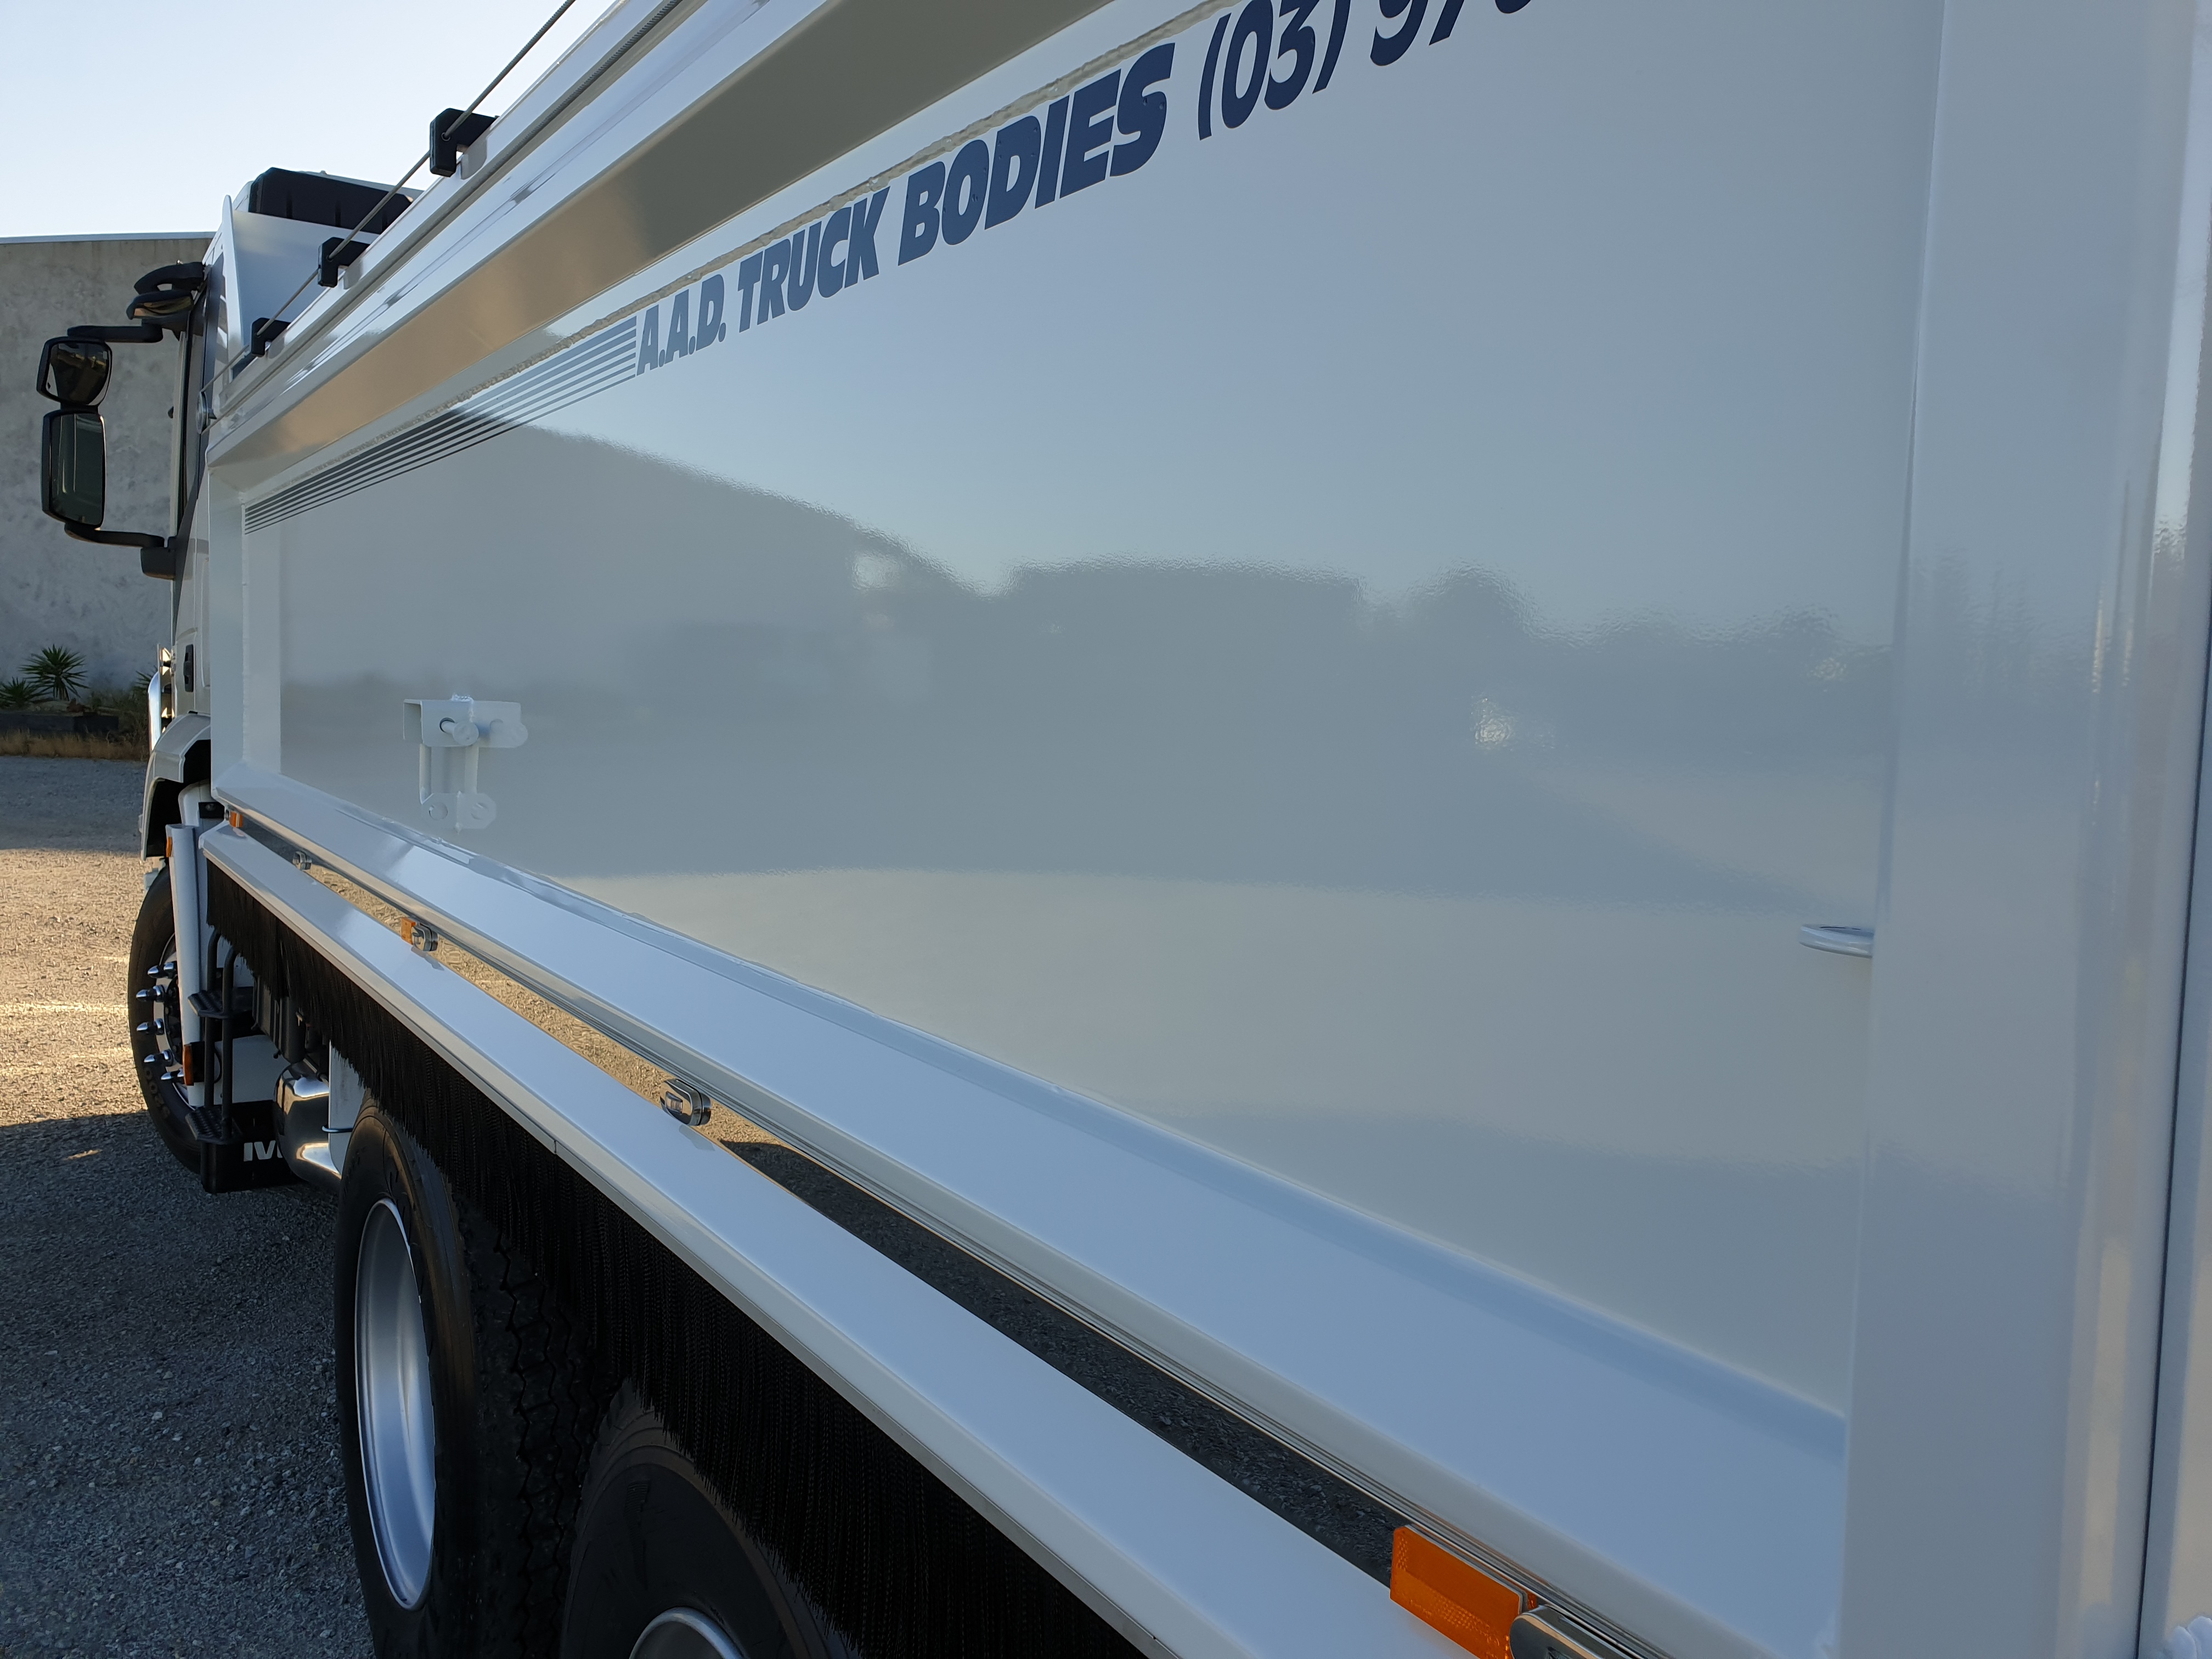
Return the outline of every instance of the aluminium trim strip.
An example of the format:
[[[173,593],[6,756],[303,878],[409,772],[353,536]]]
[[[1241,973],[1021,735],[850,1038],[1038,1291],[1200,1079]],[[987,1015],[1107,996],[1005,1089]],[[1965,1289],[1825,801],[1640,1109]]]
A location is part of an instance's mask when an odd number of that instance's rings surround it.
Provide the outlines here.
[[[615,85],[640,49],[676,13],[697,11],[706,0],[617,0],[495,120],[482,166],[465,173],[432,179],[389,229],[375,236],[353,267],[356,279],[347,286],[319,292],[287,331],[286,357],[295,359],[328,349],[332,332],[373,313],[369,301],[383,298],[392,278],[457,217],[486,197],[515,166]],[[264,375],[246,383],[238,396],[248,400],[277,382]]]
[[[344,483],[343,494],[392,475],[389,471],[357,481],[348,470],[445,429],[443,423],[509,402],[530,379],[622,328],[630,328],[664,297],[717,270],[732,266],[747,254],[845,204],[890,188],[928,158],[951,153],[969,139],[988,134],[1014,114],[1060,95],[1115,62],[1179,33],[1212,11],[1234,7],[1237,0],[1200,0],[1132,40],[1127,40],[955,131],[938,136],[904,160],[818,202],[812,208],[688,271],[678,280],[637,301],[629,316],[594,328],[592,337],[496,380],[468,398],[416,421],[246,507],[246,529],[250,532],[332,498],[330,491],[318,492],[319,480],[336,479]],[[468,445],[451,443],[411,465],[426,465]],[[580,398],[604,389],[628,375],[616,375],[576,394]],[[1085,0],[1092,10],[1106,0]]]
[[[1457,1650],[1397,1607],[1372,1580],[693,1131],[684,1127],[239,830],[223,825],[201,838],[205,854],[547,1145],[1143,1647],[1192,1659],[1263,1655],[1374,1656],[1376,1659],[1440,1659]]]
[[[1104,4],[1106,0],[973,0],[954,11],[889,0],[773,0],[756,9],[703,8],[621,73],[638,95],[502,203],[475,198],[481,216],[460,210],[449,234],[422,245],[417,274],[386,295],[393,307],[374,333],[331,342],[332,356],[224,416],[222,434],[210,444],[212,464],[242,481],[270,475],[434,392],[453,379],[452,368],[512,347],[817,169],[962,88]]]
[[[1736,1659],[1790,1650],[1832,1610],[1842,1508],[1842,1429],[1833,1415],[1128,1116],[443,842],[418,835],[295,781],[241,763],[217,780],[220,797],[625,1046],[691,1081],[942,1236],[1031,1287],[1472,1555],[1493,1551],[1547,1595],[1638,1632],[1641,1648]]]

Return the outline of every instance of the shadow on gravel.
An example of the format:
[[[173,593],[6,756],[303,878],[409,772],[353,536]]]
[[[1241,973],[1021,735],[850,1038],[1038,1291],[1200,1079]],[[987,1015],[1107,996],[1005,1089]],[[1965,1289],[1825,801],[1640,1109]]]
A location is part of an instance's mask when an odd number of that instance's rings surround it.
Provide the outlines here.
[[[135,1112],[0,1126],[0,1653],[12,1659],[78,1655],[368,1655],[346,1524],[334,1426],[331,1287],[333,1199],[301,1186],[210,1198]]]

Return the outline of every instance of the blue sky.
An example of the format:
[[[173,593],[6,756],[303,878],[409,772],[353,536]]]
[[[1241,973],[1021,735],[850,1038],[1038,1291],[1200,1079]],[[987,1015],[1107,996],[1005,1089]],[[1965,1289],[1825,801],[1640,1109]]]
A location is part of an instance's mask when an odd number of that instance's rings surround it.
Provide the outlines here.
[[[201,0],[187,8],[143,0],[0,0],[0,151],[19,160],[0,173],[0,237],[212,231],[222,198],[271,165],[391,182],[423,152],[429,118],[444,106],[465,106],[560,3],[554,0],[378,0],[363,7],[257,0]],[[576,0],[557,26],[483,107],[503,110],[606,9],[607,0]]]

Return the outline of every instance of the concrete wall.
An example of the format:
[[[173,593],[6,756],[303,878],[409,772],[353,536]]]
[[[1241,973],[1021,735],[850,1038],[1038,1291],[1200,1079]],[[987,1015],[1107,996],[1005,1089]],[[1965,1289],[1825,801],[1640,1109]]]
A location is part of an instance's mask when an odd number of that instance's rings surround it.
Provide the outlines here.
[[[12,678],[27,656],[51,643],[80,652],[94,685],[124,685],[149,668],[171,633],[171,584],[142,576],[136,549],[99,547],[70,540],[39,507],[40,417],[54,406],[37,395],[33,384],[39,349],[45,339],[81,322],[120,323],[137,277],[158,265],[200,258],[210,238],[200,236],[0,240],[0,678]],[[115,346],[116,373],[103,404],[109,447],[107,528],[168,532],[170,410],[180,381],[179,348],[167,340],[160,344]]]

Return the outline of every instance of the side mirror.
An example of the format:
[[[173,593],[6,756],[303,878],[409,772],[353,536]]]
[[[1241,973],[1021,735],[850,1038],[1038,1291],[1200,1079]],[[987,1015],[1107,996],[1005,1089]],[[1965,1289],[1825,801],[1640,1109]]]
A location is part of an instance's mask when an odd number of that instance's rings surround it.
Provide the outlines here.
[[[170,580],[180,577],[185,546],[184,538],[103,530],[106,491],[105,435],[102,419],[94,408],[107,388],[112,365],[111,342],[155,343],[187,326],[205,283],[205,268],[198,263],[163,266],[139,279],[130,325],[81,325],[44,343],[36,386],[40,394],[64,405],[44,419],[41,446],[41,505],[46,514],[60,521],[70,538],[103,545],[137,547],[144,574]]]
[[[100,529],[100,520],[108,516],[108,434],[96,410],[57,410],[48,416],[38,445],[38,498],[48,518],[58,518],[73,541],[98,542],[103,546],[133,546],[139,550],[139,571],[173,582],[184,565],[184,538]]]
[[[137,279],[135,297],[126,310],[126,316],[141,323],[149,322],[175,332],[187,326],[191,312],[205,286],[205,265],[198,261],[161,266]]]
[[[107,386],[112,364],[112,348],[103,340],[58,337],[45,342],[40,362],[36,387],[42,396],[65,405],[87,408],[98,404]]]
[[[142,532],[100,530],[106,507],[106,460],[104,424],[96,410],[63,407],[44,416],[41,448],[41,503],[46,514],[61,521],[70,538],[106,545],[138,547],[143,574],[172,580],[180,574],[184,540]]]
[[[73,528],[98,529],[105,517],[106,481],[104,424],[99,413],[89,409],[66,408],[52,411],[44,417],[41,451],[42,507],[46,514]]]

